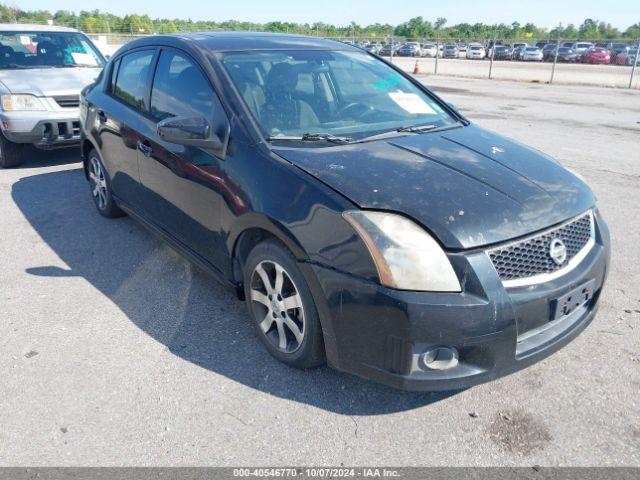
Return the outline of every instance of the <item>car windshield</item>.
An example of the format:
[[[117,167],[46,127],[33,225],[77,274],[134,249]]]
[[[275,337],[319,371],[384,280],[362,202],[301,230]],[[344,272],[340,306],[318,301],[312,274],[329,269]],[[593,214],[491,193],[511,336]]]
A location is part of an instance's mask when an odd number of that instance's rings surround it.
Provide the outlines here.
[[[457,124],[457,120],[444,110],[442,106],[421,89],[382,61],[362,52],[308,50],[304,51],[273,51],[229,52],[222,57],[222,62],[247,106],[267,137],[302,136],[308,133],[336,136],[348,136],[354,140],[380,133],[408,127],[422,126],[436,128]]]
[[[571,53],[572,51],[572,49],[571,48],[563,47],[559,49],[560,54],[561,53]]]
[[[79,33],[69,32],[31,32],[27,31],[15,32],[6,32],[0,32],[0,69],[33,68],[75,67],[103,67],[105,62],[102,56],[85,36]]]
[[[526,51],[529,52],[537,52],[538,50],[538,48],[536,47],[529,47],[531,48],[526,48]]]

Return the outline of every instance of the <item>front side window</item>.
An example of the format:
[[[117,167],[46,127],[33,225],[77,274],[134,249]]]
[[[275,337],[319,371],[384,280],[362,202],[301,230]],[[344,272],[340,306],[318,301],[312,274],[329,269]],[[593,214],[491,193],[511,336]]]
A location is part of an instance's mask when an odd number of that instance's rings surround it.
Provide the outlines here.
[[[83,34],[71,32],[9,32],[0,32],[0,69],[53,68],[74,67],[81,68],[102,68],[105,64],[104,58]]]
[[[310,51],[295,51],[231,52],[223,55],[222,62],[246,104],[267,137],[320,133],[338,136],[363,137],[377,133],[409,126],[433,125],[437,127],[456,124],[456,120],[425,92],[380,60],[361,52],[337,51]]]
[[[178,52],[171,50],[162,50],[158,64],[154,80],[151,97],[151,115],[159,121],[169,117],[181,116],[188,117],[202,117],[209,120],[211,116],[214,103],[214,94],[209,84],[203,75],[190,59]]]
[[[155,50],[144,50],[127,54],[121,58],[115,82],[112,93],[116,97],[138,110],[143,111],[148,110],[146,102],[148,81],[151,64],[155,54]]]

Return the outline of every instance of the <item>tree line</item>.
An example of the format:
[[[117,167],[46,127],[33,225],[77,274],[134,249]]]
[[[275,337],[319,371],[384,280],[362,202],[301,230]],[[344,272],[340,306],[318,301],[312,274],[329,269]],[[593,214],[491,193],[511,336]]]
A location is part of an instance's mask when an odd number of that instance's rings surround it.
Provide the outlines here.
[[[234,20],[222,21],[194,21],[190,19],[153,19],[147,15],[134,14],[119,16],[97,10],[77,13],[65,10],[59,10],[54,13],[46,10],[29,11],[14,7],[0,4],[0,22],[41,23],[52,21],[54,25],[59,25],[75,27],[87,33],[127,33],[131,34],[172,33],[187,31],[213,31],[218,30],[283,32],[330,37],[366,37],[383,39],[393,36],[408,38],[445,38],[464,40],[497,38],[502,39],[530,38],[541,39],[553,38],[598,40],[627,38],[632,39],[640,39],[640,21],[630,26],[625,30],[620,30],[607,22],[587,18],[581,25],[570,24],[549,30],[538,27],[532,23],[521,24],[516,21],[509,25],[503,23],[490,25],[484,23],[447,25],[447,19],[441,17],[432,22],[419,16],[397,25],[377,23],[365,26],[352,22],[348,25],[338,26],[320,22],[309,24],[276,21],[264,23],[253,23]]]

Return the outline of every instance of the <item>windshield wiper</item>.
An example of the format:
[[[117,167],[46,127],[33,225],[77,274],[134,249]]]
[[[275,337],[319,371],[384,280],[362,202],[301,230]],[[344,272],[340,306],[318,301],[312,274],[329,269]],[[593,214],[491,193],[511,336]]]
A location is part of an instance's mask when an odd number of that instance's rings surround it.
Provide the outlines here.
[[[373,141],[396,136],[403,133],[411,133],[418,134],[422,132],[429,132],[442,131],[460,127],[462,125],[459,121],[454,124],[438,127],[434,125],[410,126],[400,127],[393,130],[361,138],[356,143]]]
[[[412,132],[416,133],[431,130],[433,130],[437,128],[437,126],[432,124],[428,124],[430,125],[407,126],[403,126],[396,129],[397,132]]]
[[[300,136],[271,136],[267,137],[267,141],[299,141],[308,142],[327,141],[335,143],[347,143],[351,141],[351,137],[347,136],[336,136],[331,134],[321,133],[307,133]]]

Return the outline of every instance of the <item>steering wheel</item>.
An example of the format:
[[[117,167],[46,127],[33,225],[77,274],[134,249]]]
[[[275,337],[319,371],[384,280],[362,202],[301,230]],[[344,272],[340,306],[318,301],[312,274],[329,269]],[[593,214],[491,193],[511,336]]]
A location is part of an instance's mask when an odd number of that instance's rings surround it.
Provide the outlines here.
[[[340,116],[355,118],[360,118],[373,111],[373,108],[358,102],[352,102],[341,108],[339,111]]]

